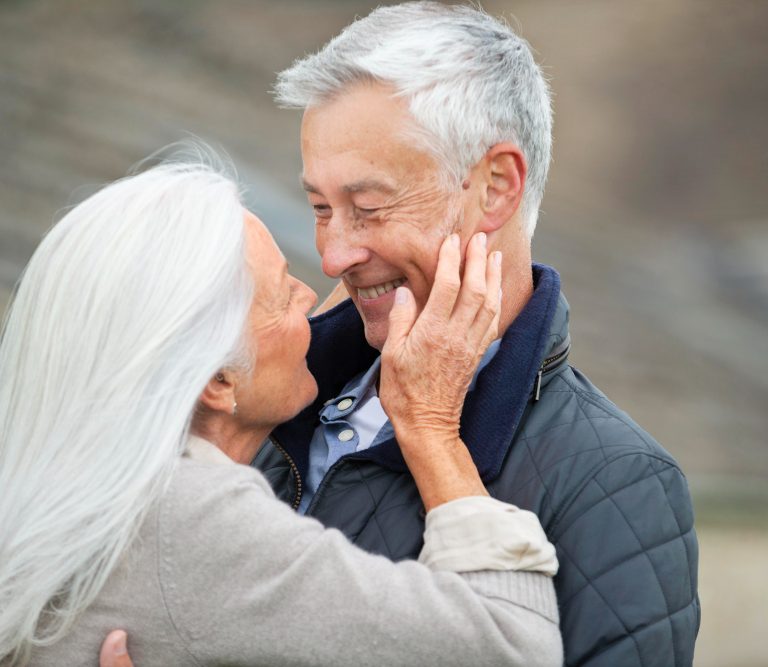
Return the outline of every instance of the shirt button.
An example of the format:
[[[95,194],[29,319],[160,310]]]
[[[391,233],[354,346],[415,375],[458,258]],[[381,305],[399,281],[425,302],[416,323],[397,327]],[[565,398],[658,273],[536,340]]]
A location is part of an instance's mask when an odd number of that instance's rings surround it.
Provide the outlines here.
[[[353,403],[353,399],[349,398],[346,398],[342,400],[337,404],[337,408],[342,411],[346,410],[350,407],[351,407]]]
[[[339,432],[338,439],[342,442],[347,442],[351,440],[355,436],[355,432],[351,429],[346,429]]]

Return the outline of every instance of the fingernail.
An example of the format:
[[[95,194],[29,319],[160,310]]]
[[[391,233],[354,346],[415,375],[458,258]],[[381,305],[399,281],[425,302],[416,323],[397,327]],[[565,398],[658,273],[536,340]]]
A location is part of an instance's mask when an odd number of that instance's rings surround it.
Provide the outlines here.
[[[396,304],[406,304],[408,297],[406,288],[402,287],[398,287],[396,290],[395,301]]]
[[[484,232],[480,232],[477,236],[478,243],[483,247],[485,247],[487,243],[487,237],[485,233]]]
[[[500,251],[495,251],[493,254],[493,260],[494,264],[497,268],[501,266],[502,258],[502,252]]]
[[[460,239],[458,234],[451,234],[450,240],[451,244],[455,247],[459,246]]]
[[[126,641],[127,637],[124,632],[119,635],[114,644],[113,649],[113,654],[117,656],[122,656],[127,654],[127,646]]]

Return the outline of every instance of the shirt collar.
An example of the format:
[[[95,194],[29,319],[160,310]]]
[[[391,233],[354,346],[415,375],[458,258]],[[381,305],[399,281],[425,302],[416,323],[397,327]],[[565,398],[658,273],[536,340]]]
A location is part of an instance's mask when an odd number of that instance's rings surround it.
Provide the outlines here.
[[[320,413],[322,419],[333,420],[345,417],[357,409],[361,400],[365,397],[369,390],[377,381],[381,365],[381,357],[377,357],[369,369],[363,373],[358,375],[346,384],[339,395],[325,402],[324,406]]]

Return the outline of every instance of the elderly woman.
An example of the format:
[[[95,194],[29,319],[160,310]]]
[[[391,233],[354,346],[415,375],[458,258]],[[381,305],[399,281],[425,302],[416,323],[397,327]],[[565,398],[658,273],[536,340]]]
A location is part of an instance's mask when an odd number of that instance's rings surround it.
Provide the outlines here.
[[[407,287],[399,288],[383,360],[380,393],[428,511],[422,562],[393,563],[355,548],[341,534],[295,513],[275,499],[262,474],[247,466],[272,428],[313,402],[318,389],[304,361],[310,337],[307,316],[316,299],[313,291],[288,273],[286,262],[261,221],[243,209],[235,183],[203,164],[165,164],[110,185],[69,212],[46,237],[25,270],[4,327],[0,357],[0,665],[92,665],[110,628],[126,628],[138,665],[440,665],[559,664],[562,656],[551,577],[557,564],[535,516],[489,498],[458,434],[458,415],[475,366],[497,327],[500,262],[487,260],[482,242],[469,244],[462,288],[458,284],[460,249],[455,235],[443,244],[433,296],[419,317]]]

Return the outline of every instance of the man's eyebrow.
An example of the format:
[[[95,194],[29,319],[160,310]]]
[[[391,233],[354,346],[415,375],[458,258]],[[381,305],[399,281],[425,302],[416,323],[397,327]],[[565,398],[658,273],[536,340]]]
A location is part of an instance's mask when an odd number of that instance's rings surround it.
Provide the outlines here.
[[[362,179],[342,186],[342,190],[348,194],[353,194],[361,192],[370,191],[380,192],[384,194],[394,194],[397,189],[395,185],[378,179]],[[307,192],[315,194],[322,194],[318,188],[302,177],[301,182],[303,189]]]
[[[347,193],[351,194],[368,191],[376,191],[385,194],[392,194],[396,191],[396,187],[392,184],[375,179],[362,179],[346,185],[342,189]]]
[[[301,184],[304,190],[307,192],[315,194],[321,194],[317,188],[310,183],[303,177],[301,179]]]

